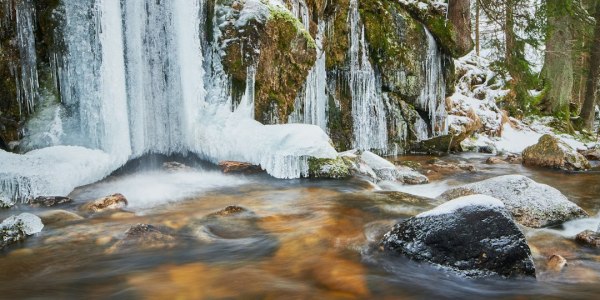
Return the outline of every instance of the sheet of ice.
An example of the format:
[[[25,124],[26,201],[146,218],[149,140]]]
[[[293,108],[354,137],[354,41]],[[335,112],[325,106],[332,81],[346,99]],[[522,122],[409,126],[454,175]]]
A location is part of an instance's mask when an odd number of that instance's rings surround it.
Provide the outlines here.
[[[0,194],[14,200],[27,201],[36,196],[43,195],[68,195],[75,187],[95,182],[102,179],[122,165],[125,161],[116,160],[103,151],[71,146],[55,146],[32,151],[22,155],[10,153],[0,150]]]
[[[44,226],[40,218],[32,214],[28,213],[23,213],[17,216],[12,216],[4,220],[0,225],[0,229],[9,229],[9,230],[19,223],[21,223],[22,228],[25,234],[30,235],[41,232]]]
[[[264,125],[248,117],[239,116],[245,111],[230,112],[227,108],[216,108],[206,107],[201,118],[202,124],[196,130],[197,153],[210,161],[216,163],[223,160],[241,161],[259,165],[271,175],[277,178],[299,178],[308,174],[308,157],[325,158],[337,158],[337,153],[331,144],[329,136],[317,125],[299,124]]]
[[[75,191],[71,195],[74,199],[84,201],[99,198],[110,194],[119,193],[123,194],[127,199],[129,204],[128,207],[135,210],[141,209],[145,209],[168,203],[184,200],[188,198],[198,196],[206,192],[216,189],[243,185],[251,182],[246,177],[227,175],[217,171],[212,171],[194,170],[190,170],[170,172],[162,171],[153,171],[143,172],[122,176],[84,187]]]
[[[492,197],[484,195],[471,195],[469,196],[461,197],[447,202],[442,204],[431,210],[422,213],[416,216],[418,218],[435,216],[452,213],[459,209],[467,207],[474,206],[481,207],[489,209],[504,208],[505,207],[502,201]]]

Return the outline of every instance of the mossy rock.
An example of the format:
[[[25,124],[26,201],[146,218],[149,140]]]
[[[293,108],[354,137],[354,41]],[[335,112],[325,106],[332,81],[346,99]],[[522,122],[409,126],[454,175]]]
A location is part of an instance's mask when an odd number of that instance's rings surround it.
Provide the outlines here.
[[[586,170],[591,168],[589,161],[582,155],[565,143],[554,137],[548,134],[541,136],[537,144],[527,147],[523,152],[523,164],[527,166],[533,166],[558,169],[572,171]]]
[[[257,14],[240,26],[236,25],[244,6],[244,1],[218,0],[215,7],[217,18],[222,23],[224,17],[231,18],[221,30],[220,42],[224,48],[222,60],[226,73],[231,77],[234,101],[239,101],[246,90],[246,80],[249,68],[256,67],[255,74],[255,118],[264,124],[287,123],[288,116],[292,113],[296,96],[307,76],[316,59],[316,44],[312,36],[294,16],[287,10],[274,6],[263,4],[264,15]]]
[[[329,159],[311,158],[308,160],[309,166],[309,176],[315,178],[328,178],[335,179],[346,178],[350,176],[351,174],[350,168],[348,164],[342,157],[339,157],[334,159]]]
[[[422,2],[406,3],[397,2],[416,19],[422,22],[435,37],[438,42],[445,52],[456,58],[461,57],[469,53],[472,49],[470,48],[463,48],[459,42],[459,36],[457,31],[450,22],[447,21],[446,17],[446,13],[433,5],[429,5],[424,9],[417,4]]]
[[[425,74],[421,62],[426,59],[427,51],[427,39],[422,25],[413,18],[395,1],[372,0],[372,1],[360,1],[360,13],[365,27],[365,36],[368,42],[370,58],[381,72],[382,78],[383,90],[395,93],[403,98],[412,102],[419,96],[422,86],[425,81]]]

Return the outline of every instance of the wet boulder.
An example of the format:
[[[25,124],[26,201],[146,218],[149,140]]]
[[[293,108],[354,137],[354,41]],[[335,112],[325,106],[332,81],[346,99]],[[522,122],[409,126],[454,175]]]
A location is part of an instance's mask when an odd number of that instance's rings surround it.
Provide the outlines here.
[[[29,236],[38,233],[43,229],[44,225],[39,217],[29,213],[23,213],[17,216],[12,216],[4,220],[0,225],[0,249],[1,249],[9,245],[23,240]]]
[[[128,251],[152,250],[159,249],[167,249],[175,247],[178,244],[174,236],[170,235],[160,228],[147,224],[138,224],[133,226],[125,232],[125,236],[106,251],[109,253]]]
[[[257,166],[249,163],[233,161],[222,161],[218,164],[221,169],[223,173],[237,173],[250,174],[262,172],[261,166]]]
[[[536,144],[526,148],[522,153],[523,159],[523,164],[527,166],[532,166],[550,168],[571,171],[586,170],[591,168],[589,161],[582,155],[570,146],[562,141],[550,135],[547,134],[542,136]]]
[[[561,192],[554,188],[547,185],[538,183],[524,176],[518,175],[505,175],[474,183],[468,184],[448,190],[438,197],[441,200],[449,200],[469,195],[478,194],[482,194],[497,198],[503,202],[514,217],[515,221],[525,226],[536,228],[559,224],[574,219],[589,216],[584,210],[566,198]]]
[[[500,200],[484,195],[472,195],[453,200],[395,225],[391,231],[385,234],[380,244],[380,249],[391,256],[401,255],[418,262],[428,262],[462,276],[474,278],[480,277],[499,276],[508,278],[523,277],[535,277],[535,268],[532,260],[531,253],[524,236],[506,208]]]
[[[556,255],[549,256],[547,263],[547,270],[554,273],[560,273],[567,265],[567,261],[563,256],[554,254]]]
[[[600,233],[592,230],[586,230],[576,235],[575,239],[578,243],[591,247],[596,248],[600,248]]]
[[[74,201],[71,198],[59,196],[39,196],[30,201],[30,205],[34,207],[50,207],[71,203]]]
[[[128,205],[127,199],[121,194],[117,193],[112,195],[93,200],[87,203],[80,207],[80,211],[87,213],[97,213],[112,210],[122,209]]]

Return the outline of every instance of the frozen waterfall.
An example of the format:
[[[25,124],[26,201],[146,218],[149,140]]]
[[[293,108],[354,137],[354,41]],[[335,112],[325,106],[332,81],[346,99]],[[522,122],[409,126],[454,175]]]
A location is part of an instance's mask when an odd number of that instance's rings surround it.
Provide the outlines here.
[[[349,22],[350,26],[350,39],[351,45],[349,50],[350,64],[349,83],[351,91],[352,101],[352,109],[354,140],[354,147],[363,150],[376,149],[382,152],[386,152],[388,141],[385,106],[381,94],[381,84],[378,80],[378,77],[369,60],[368,55],[367,43],[365,37],[364,27],[361,21],[358,6],[358,0],[350,0]]]
[[[100,180],[132,158],[148,153],[170,154],[191,152],[213,162],[224,160],[238,160],[260,165],[270,174],[279,178],[297,178],[308,174],[308,157],[335,158],[337,154],[324,131],[319,126],[298,124],[264,126],[253,119],[254,79],[255,67],[249,68],[246,92],[240,105],[234,110],[230,101],[207,99],[206,95],[231,95],[224,91],[205,91],[205,75],[203,51],[204,23],[204,0],[144,1],[96,0],[63,0],[61,4],[64,14],[60,28],[65,50],[57,61],[62,107],[57,112],[63,132],[57,144],[80,146],[76,147],[55,146],[33,151],[22,156],[0,151],[0,183],[2,196],[24,201],[38,195],[64,195],[75,187]],[[34,37],[23,32],[24,45],[30,45]],[[210,89],[227,88],[226,84],[208,85]],[[254,0],[251,5],[268,5]],[[41,125],[37,130],[49,130]]]
[[[446,135],[448,131],[446,121],[447,114],[445,106],[445,96],[446,92],[445,83],[443,75],[442,62],[442,55],[432,34],[425,28],[425,32],[427,36],[428,45],[426,58],[423,64],[423,69],[426,75],[426,80],[416,103],[417,107],[428,112],[430,120],[431,132],[433,136]],[[416,126],[418,128],[423,126]]]

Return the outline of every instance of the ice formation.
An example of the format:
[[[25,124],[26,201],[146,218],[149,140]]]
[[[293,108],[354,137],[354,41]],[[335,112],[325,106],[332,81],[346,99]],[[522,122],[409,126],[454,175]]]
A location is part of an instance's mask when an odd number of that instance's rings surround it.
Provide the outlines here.
[[[56,146],[33,151],[24,155],[0,153],[0,182],[7,197],[24,200],[37,195],[66,195],[75,187],[102,179],[132,158],[149,153],[171,154],[193,152],[215,163],[221,160],[236,160],[259,164],[270,174],[279,178],[296,178],[308,174],[307,157],[335,158],[337,154],[324,131],[319,126],[295,124],[266,126],[254,121],[254,81],[255,67],[249,67],[246,92],[240,104],[235,108],[225,89],[230,88],[219,73],[205,75],[203,53],[210,53],[215,49],[203,49],[204,25],[197,20],[204,18],[204,0],[182,0],[155,2],[107,0],[62,1],[65,15],[62,24],[65,52],[58,60],[57,70],[63,108],[56,108],[48,113],[60,117],[57,128],[64,132],[54,134],[51,144],[83,146],[79,147]],[[270,12],[263,1],[247,0],[237,22],[244,22],[250,18],[267,17]],[[33,47],[26,43],[34,39],[23,26],[23,51]],[[208,57],[212,66],[218,66],[218,53],[213,53]],[[268,4],[286,9],[280,1],[271,0]],[[206,86],[212,91],[206,91],[204,83],[207,77],[216,84]],[[34,131],[48,132],[46,126],[38,126]]]
[[[365,39],[365,33],[364,26],[360,19],[358,0],[351,0],[349,13],[350,39],[351,46],[348,53],[350,58],[349,83],[352,100],[352,109],[354,142],[353,146],[358,149],[365,150],[377,149],[385,153],[387,147],[388,139],[386,123],[386,112],[381,93],[381,85],[369,60],[367,43]]]
[[[443,75],[442,62],[442,55],[432,34],[425,28],[428,43],[427,56],[424,62],[425,82],[417,101],[416,107],[428,112],[430,121],[431,133],[435,136],[443,135],[447,133],[446,118],[447,117],[445,105],[445,83]]]

